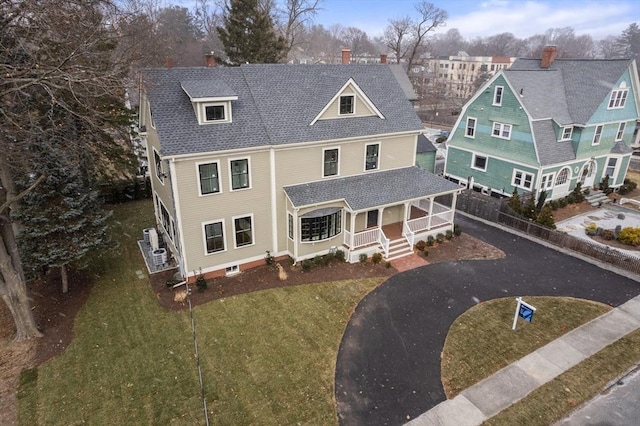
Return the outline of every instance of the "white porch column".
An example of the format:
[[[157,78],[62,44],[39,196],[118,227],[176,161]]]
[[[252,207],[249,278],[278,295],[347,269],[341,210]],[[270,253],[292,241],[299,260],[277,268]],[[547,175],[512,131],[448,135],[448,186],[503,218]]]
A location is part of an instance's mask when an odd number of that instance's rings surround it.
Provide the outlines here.
[[[411,209],[411,203],[409,202],[405,202],[404,204],[405,212],[404,218],[405,216],[404,223],[406,223],[409,219],[410,221]]]
[[[300,240],[298,236],[298,209],[293,209],[293,232],[294,256],[293,256],[296,262],[298,261],[299,255],[298,256],[299,248],[299,244]]]
[[[427,229],[431,229],[431,225],[433,213],[433,209],[434,199],[432,196],[430,199],[429,197],[429,211],[428,218]]]
[[[355,234],[355,225],[357,213],[353,212],[350,212],[350,231],[352,235]]]
[[[381,230],[383,222],[384,207],[380,208],[378,208],[378,221],[377,225]]]

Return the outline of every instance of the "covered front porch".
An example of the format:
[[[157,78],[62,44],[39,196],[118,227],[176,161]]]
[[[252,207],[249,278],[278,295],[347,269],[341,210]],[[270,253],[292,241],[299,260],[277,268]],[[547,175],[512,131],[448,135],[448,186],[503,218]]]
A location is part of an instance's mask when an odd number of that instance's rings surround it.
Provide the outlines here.
[[[460,187],[433,174],[415,167],[409,167],[317,182],[283,188],[288,198],[289,236],[295,259],[302,259],[328,251],[340,248],[347,252],[347,259],[351,262],[357,262],[362,254],[369,256],[380,252],[387,261],[413,253],[413,246],[418,241],[453,229],[455,206]],[[309,227],[315,226],[320,221],[322,228],[318,236]],[[326,221],[328,229],[323,229]]]
[[[387,207],[392,209],[399,206],[382,207],[377,209],[359,213],[358,212],[348,213],[351,220],[349,228],[344,230],[343,246],[349,250],[349,257],[351,261],[356,261],[362,253],[370,255],[376,252],[382,253],[385,259],[390,260],[404,256],[412,253],[414,244],[419,241],[453,229],[456,197],[457,193],[453,193],[450,197],[433,197],[407,202],[400,205],[403,213],[400,221],[386,221],[382,220],[374,224],[368,217],[372,215],[384,219],[384,211]],[[358,231],[358,214],[367,216],[367,228]]]

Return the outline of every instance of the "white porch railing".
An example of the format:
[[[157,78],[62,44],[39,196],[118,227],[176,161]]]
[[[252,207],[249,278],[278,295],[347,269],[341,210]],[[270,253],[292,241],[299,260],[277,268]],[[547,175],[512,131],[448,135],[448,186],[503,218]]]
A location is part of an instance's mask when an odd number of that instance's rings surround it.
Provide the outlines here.
[[[429,203],[427,200],[419,200],[419,201],[412,203],[412,205],[422,210],[427,212],[427,216],[407,221],[406,223],[410,230],[415,233],[443,226],[444,225],[449,225],[453,223],[454,215],[454,210],[448,207],[438,203],[434,203],[430,216],[428,211]]]
[[[415,234],[409,225],[408,222],[403,222],[403,230],[402,234],[405,238],[411,247],[413,247],[414,246]]]
[[[344,244],[351,250],[358,249],[358,248],[373,244],[380,244],[386,256],[389,251],[390,240],[385,235],[381,228],[373,228],[353,234],[348,231],[344,230]]]

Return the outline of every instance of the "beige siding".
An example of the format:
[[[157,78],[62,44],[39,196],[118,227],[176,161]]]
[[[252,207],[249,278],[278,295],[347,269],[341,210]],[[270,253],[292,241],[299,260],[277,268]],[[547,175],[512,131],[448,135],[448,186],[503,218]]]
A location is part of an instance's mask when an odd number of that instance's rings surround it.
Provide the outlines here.
[[[265,151],[249,154],[210,157],[193,160],[176,161],[176,172],[178,176],[178,186],[185,243],[186,268],[190,272],[198,269],[209,270],[241,263],[265,257],[266,250],[271,250],[271,221],[269,179],[269,154]],[[221,192],[202,196],[199,193],[199,183],[198,164],[214,162],[218,161]],[[224,221],[225,251],[206,254],[203,223],[219,220]],[[231,191],[229,160],[249,158],[249,170],[250,188]],[[252,225],[254,241],[252,245],[235,248],[233,217],[253,215]]]
[[[388,207],[384,209],[383,214],[382,225],[392,224],[391,223],[401,222],[403,219],[404,205],[400,205],[398,206]]]
[[[355,105],[354,114],[344,115],[339,115],[340,97],[339,95],[329,106],[329,107],[319,119],[333,119],[337,118],[344,119],[348,119],[351,117],[359,117],[376,115],[372,109],[367,104],[354,90],[350,90],[349,88],[340,94],[342,95],[353,95],[355,100]]]

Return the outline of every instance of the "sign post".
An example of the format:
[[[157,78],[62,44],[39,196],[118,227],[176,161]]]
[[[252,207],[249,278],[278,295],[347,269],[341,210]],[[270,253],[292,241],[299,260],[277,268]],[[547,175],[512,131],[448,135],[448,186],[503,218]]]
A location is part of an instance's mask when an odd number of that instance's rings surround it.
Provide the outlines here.
[[[535,313],[536,309],[535,307],[523,301],[521,297],[517,297],[516,300],[517,302],[512,329],[512,330],[516,330],[517,321],[518,317],[522,317],[526,322],[532,322],[534,313]]]

